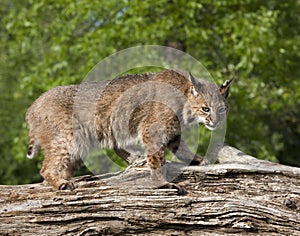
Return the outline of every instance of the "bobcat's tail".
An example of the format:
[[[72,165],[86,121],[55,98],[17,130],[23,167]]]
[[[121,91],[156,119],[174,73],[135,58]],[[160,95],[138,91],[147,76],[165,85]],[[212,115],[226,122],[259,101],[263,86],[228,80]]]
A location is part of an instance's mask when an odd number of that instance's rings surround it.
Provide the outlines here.
[[[30,140],[30,142],[28,148],[27,154],[26,157],[30,159],[34,158],[38,152],[39,150],[39,146],[32,137]]]

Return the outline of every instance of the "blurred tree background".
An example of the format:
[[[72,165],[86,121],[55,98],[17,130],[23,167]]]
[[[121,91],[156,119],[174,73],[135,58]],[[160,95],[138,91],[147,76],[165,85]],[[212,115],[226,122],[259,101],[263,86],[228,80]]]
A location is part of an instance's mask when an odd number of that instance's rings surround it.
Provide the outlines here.
[[[41,155],[33,160],[26,159],[28,139],[27,134],[28,130],[24,119],[26,110],[41,93],[55,86],[80,82],[96,63],[110,54],[132,46],[149,44],[175,47],[190,54],[202,63],[219,83],[232,77],[236,78],[229,97],[230,109],[226,142],[256,157],[290,165],[300,166],[300,30],[300,1],[254,0],[202,0],[198,1],[186,0],[146,0],[142,1],[128,0],[93,1],[89,0],[42,0],[38,1],[28,0],[1,0],[0,57],[0,184],[19,184],[40,181],[39,170],[41,163]]]

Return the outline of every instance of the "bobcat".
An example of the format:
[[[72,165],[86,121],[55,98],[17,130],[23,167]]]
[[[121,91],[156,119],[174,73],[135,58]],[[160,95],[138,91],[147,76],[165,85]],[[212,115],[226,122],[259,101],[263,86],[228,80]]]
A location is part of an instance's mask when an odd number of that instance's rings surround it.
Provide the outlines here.
[[[26,118],[29,128],[29,137],[30,141],[27,156],[29,158],[33,158],[41,147],[44,154],[44,161],[40,172],[43,178],[57,190],[75,189],[74,184],[68,180],[80,165],[82,159],[95,147],[105,147],[113,149],[121,157],[128,162],[129,153],[127,147],[133,143],[139,143],[144,147],[146,159],[151,171],[151,177],[157,187],[176,188],[180,194],[184,191],[180,186],[166,181],[163,175],[164,155],[167,148],[174,153],[180,160],[194,164],[205,164],[205,160],[200,156],[194,155],[187,147],[181,137],[181,131],[185,126],[195,123],[203,123],[209,130],[214,130],[226,116],[228,109],[226,99],[232,79],[228,80],[219,87],[211,82],[194,78],[190,73],[173,70],[164,70],[157,73],[148,73],[137,75],[128,75],[103,82],[83,83],[79,85],[62,86],[56,87],[43,94],[31,105],[26,114]]]

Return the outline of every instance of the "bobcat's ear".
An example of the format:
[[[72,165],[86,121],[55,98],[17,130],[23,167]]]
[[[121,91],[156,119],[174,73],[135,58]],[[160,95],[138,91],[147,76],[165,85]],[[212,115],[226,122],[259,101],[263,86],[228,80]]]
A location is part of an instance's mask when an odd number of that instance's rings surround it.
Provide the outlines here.
[[[220,87],[220,92],[223,97],[226,98],[228,97],[229,91],[230,86],[233,80],[234,79],[229,79],[231,80],[226,80]]]
[[[189,74],[188,78],[192,83],[194,85],[198,87],[200,86],[200,84],[198,80],[194,77],[193,76],[190,71]]]

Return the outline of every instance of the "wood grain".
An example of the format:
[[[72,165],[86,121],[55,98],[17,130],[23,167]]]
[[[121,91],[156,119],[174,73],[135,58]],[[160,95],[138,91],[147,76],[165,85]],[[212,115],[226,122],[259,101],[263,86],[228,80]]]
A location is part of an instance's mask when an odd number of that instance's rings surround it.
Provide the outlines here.
[[[128,168],[122,172],[96,176],[85,176],[74,178],[77,188],[73,191],[55,191],[45,184],[37,184],[14,186],[0,186],[0,235],[169,235],[300,235],[300,168],[285,166],[255,159],[232,147],[226,146],[219,149],[219,164],[204,166],[195,166],[185,167],[177,163],[168,163],[168,171],[176,176],[180,169],[181,173],[174,181],[185,187],[189,194],[182,196],[177,195],[176,190],[170,189],[152,189],[148,168],[136,165]]]

